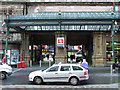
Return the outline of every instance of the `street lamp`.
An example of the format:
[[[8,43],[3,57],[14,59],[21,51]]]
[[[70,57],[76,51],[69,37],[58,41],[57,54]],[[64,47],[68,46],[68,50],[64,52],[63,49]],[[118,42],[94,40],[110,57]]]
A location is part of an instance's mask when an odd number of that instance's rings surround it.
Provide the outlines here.
[[[3,48],[3,43],[4,31],[4,27],[5,23],[2,23],[1,32],[1,48],[3,53],[4,53]],[[4,58],[3,56],[2,58]]]
[[[8,51],[8,45],[9,33],[9,28],[7,24],[9,22],[6,22],[6,43],[5,56],[5,63],[7,63],[7,59]],[[8,11],[10,7],[8,5],[7,9],[7,13],[6,17],[7,21],[9,18],[9,12]]]
[[[117,25],[117,21],[116,20],[112,20],[111,35],[112,39],[112,54],[113,62],[115,62],[115,54],[114,45],[114,41],[115,33],[119,30],[119,26]],[[115,0],[113,3],[113,6],[111,14],[114,18],[115,13],[114,15],[115,11],[115,2],[114,4]]]
[[[119,25],[117,25],[117,21],[114,21],[113,19],[111,32],[112,42],[112,54],[113,62],[115,62],[115,55],[114,44],[114,40],[115,34],[119,29]]]

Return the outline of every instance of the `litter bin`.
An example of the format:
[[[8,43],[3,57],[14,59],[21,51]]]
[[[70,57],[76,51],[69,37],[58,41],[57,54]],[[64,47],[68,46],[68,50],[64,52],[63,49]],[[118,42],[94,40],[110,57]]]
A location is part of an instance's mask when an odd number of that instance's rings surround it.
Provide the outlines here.
[[[23,61],[20,63],[22,64],[22,68],[25,68],[25,62]]]
[[[21,62],[17,62],[17,68],[21,68]]]

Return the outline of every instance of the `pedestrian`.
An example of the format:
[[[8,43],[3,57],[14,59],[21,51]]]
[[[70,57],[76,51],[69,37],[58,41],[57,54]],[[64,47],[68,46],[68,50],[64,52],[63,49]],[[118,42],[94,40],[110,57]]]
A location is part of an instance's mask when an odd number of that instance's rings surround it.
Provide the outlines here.
[[[120,61],[120,55],[117,55],[118,61]]]
[[[3,57],[2,62],[6,63],[5,62],[5,57]]]
[[[49,53],[46,55],[47,59],[48,61],[49,59]]]
[[[118,67],[119,69],[118,69],[120,73],[120,60],[119,59]]]
[[[112,71],[115,72],[116,70],[115,71],[116,67],[116,63],[114,62],[112,66],[113,71],[112,69]]]
[[[36,57],[38,65],[40,61],[40,57],[41,58],[39,53],[37,53],[37,57]]]
[[[83,59],[83,63],[82,61],[81,66],[87,69],[88,69],[88,62],[87,64],[86,59]]]
[[[20,53],[19,56],[19,61],[22,61],[22,57]]]
[[[80,66],[82,62],[81,61],[77,63],[79,63],[80,64]]]
[[[73,54],[70,55],[71,62],[72,62],[74,58],[75,60],[75,55]]]
[[[117,64],[117,57],[115,57],[115,64]]]

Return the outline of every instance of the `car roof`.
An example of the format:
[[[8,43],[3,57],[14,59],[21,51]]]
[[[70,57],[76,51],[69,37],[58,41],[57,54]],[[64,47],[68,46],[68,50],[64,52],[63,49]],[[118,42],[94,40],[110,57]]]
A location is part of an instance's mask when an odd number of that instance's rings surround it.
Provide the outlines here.
[[[79,65],[79,63],[55,63],[57,64],[53,64],[53,66],[64,65]]]
[[[86,68],[82,67],[79,63],[60,63],[62,62],[54,64],[50,67],[49,68],[56,66],[78,66],[82,68],[84,70]]]

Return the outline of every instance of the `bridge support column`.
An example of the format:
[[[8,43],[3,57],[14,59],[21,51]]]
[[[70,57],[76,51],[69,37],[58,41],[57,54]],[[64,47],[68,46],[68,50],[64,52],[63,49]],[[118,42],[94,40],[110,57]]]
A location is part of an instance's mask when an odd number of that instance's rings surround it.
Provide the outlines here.
[[[106,64],[106,36],[104,32],[94,32],[93,35],[93,53],[92,62],[93,66],[105,66]]]
[[[67,42],[67,34],[63,32],[56,32],[55,35],[55,49],[56,47],[55,52],[55,63],[60,63],[58,62],[67,63],[67,46],[66,48],[67,44],[66,46]],[[64,47],[63,48],[59,48],[57,45],[57,38],[59,37],[63,37],[64,39]]]
[[[29,48],[29,34],[25,33],[23,33],[22,36],[22,41],[21,50],[22,60],[25,61],[26,66],[29,66],[30,62]]]

